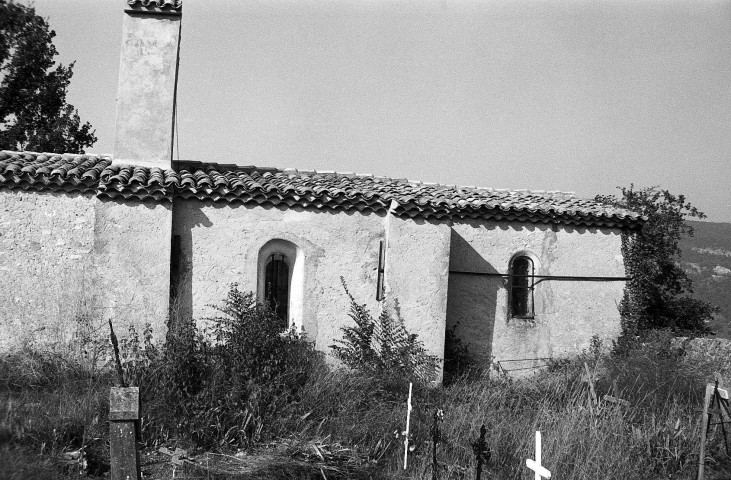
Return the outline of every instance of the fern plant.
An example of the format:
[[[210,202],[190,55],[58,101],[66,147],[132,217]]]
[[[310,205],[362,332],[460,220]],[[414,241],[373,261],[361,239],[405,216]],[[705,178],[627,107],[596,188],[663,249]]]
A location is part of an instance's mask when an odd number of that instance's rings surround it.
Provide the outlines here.
[[[355,322],[354,326],[342,327],[343,340],[335,340],[336,344],[330,346],[335,357],[348,367],[376,377],[395,376],[425,382],[432,381],[437,377],[440,361],[438,357],[428,354],[423,342],[418,339],[418,335],[409,333],[400,318],[394,317],[384,305],[377,320],[372,315],[365,306],[358,303],[348,289],[345,280],[341,277],[343,288],[350,301],[349,317]]]

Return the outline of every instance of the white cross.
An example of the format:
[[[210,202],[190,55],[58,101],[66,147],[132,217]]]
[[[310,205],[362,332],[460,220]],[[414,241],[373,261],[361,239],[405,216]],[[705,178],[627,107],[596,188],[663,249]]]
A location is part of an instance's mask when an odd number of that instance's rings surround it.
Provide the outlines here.
[[[534,480],[541,480],[541,477],[547,478],[551,478],[551,472],[541,465],[541,435],[540,431],[536,431],[536,460],[528,459],[527,458],[526,463],[527,467],[535,472]]]

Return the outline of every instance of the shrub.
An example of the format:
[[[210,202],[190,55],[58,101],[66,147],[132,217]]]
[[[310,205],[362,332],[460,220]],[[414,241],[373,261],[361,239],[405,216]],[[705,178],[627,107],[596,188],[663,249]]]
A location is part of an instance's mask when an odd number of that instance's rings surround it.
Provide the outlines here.
[[[344,279],[340,277],[344,290],[350,300],[350,317],[355,322],[355,326],[341,328],[344,340],[336,340],[337,345],[331,345],[334,356],[350,368],[383,378],[388,377],[406,380],[410,379],[422,382],[434,381],[438,373],[439,359],[435,356],[429,355],[416,334],[409,334],[400,318],[394,318],[385,306],[376,321],[364,305],[358,304],[348,289]]]
[[[615,207],[626,208],[644,216],[646,221],[638,232],[622,234],[622,253],[627,273],[630,278],[626,285],[624,295],[619,307],[624,335],[635,335],[643,330],[669,328],[679,331],[689,331],[704,334],[709,332],[708,324],[718,311],[718,307],[692,297],[692,280],[681,267],[678,261],[681,255],[680,240],[684,235],[693,236],[693,227],[686,223],[686,218],[706,218],[704,214],[687,202],[683,195],[673,196],[669,191],[653,187],[637,189],[632,185],[628,188],[621,188],[622,196],[618,198],[612,195],[596,197],[596,200]]]
[[[222,306],[214,308],[219,312],[218,316],[207,319],[209,327],[200,332],[192,321],[183,321],[170,327],[167,345],[157,368],[149,368],[146,383],[152,387],[145,390],[144,396],[150,406],[148,430],[162,433],[172,430],[202,446],[249,445],[263,436],[280,410],[295,399],[319,357],[312,344],[291,329],[282,333],[280,320],[274,311],[257,302],[253,294],[242,292],[233,284]]]

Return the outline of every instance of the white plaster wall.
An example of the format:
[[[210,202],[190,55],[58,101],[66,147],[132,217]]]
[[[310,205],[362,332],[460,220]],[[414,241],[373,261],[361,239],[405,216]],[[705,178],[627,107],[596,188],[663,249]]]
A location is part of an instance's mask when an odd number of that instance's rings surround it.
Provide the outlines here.
[[[274,208],[253,207],[186,200],[175,200],[173,234],[181,236],[181,249],[185,258],[186,281],[181,293],[180,308],[198,320],[213,316],[215,311],[205,305],[222,303],[231,283],[237,283],[243,291],[257,291],[257,260],[260,248],[273,238],[287,240],[298,246],[304,256],[303,317],[299,323],[318,349],[327,352],[336,339],[342,338],[341,327],[354,324],[348,315],[350,310],[349,301],[341,285],[340,276],[344,277],[351,292],[359,304],[365,304],[375,318],[379,313],[376,290],[379,244],[389,230],[386,270],[387,292],[411,333],[417,333],[434,355],[442,356],[446,308],[446,295],[449,242],[449,226],[416,223],[374,214],[317,212],[298,209],[281,210]]]
[[[497,360],[526,359],[544,357],[558,357],[580,352],[588,346],[593,334],[608,341],[620,333],[620,320],[617,305],[622,296],[624,282],[544,281],[535,288],[535,320],[509,319],[507,280],[497,277],[480,277],[451,274],[449,281],[448,310],[448,326],[459,323],[457,334],[468,346],[473,355],[487,365],[493,356]],[[510,257],[521,251],[528,252],[536,258],[536,275],[625,277],[621,250],[621,232],[616,229],[594,229],[514,223],[465,221],[453,223],[450,270],[498,273],[508,273]],[[503,365],[510,368],[528,367],[542,362],[508,362]]]
[[[175,218],[172,234],[181,236],[181,248],[184,259],[184,284],[181,290],[180,307],[183,314],[199,320],[214,316],[215,311],[207,305],[221,305],[232,283],[238,283],[241,290],[257,292],[257,262],[260,248],[273,238],[287,240],[299,247],[304,258],[302,319],[296,320],[319,349],[327,352],[334,339],[341,338],[340,326],[353,324],[348,316],[349,302],[341,284],[340,277],[344,277],[351,292],[358,303],[367,305],[374,315],[378,315],[378,303],[375,299],[379,245],[379,240],[384,237],[384,217],[374,214],[317,212],[292,209],[285,210],[189,200],[176,200],[174,204]]]
[[[97,314],[101,298],[93,281],[94,197],[48,192],[32,192],[0,190],[0,351],[29,342],[42,343],[64,343],[69,341],[78,323],[89,320]]]
[[[449,266],[451,231],[448,224],[427,222],[421,219],[405,219],[390,216],[388,224],[388,246],[386,260],[386,292],[387,302],[402,319],[409,332],[418,334],[429,353],[442,359],[444,354],[444,341],[446,325],[448,274]]]
[[[172,219],[172,205],[168,203],[104,200],[97,199],[94,232],[95,271],[98,285],[104,292],[104,318],[111,318],[118,330],[125,329],[119,335],[123,334],[129,324],[135,324],[139,334],[147,323],[152,324],[154,339],[161,341],[165,339],[169,306],[170,284],[170,262]]]

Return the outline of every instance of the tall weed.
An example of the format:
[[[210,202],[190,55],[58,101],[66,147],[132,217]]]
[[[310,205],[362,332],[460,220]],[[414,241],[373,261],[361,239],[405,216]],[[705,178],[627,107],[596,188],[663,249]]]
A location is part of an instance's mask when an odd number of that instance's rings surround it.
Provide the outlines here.
[[[348,367],[368,375],[373,375],[380,378],[394,380],[398,383],[411,381],[428,382],[433,380],[437,377],[440,364],[439,357],[428,354],[422,341],[418,340],[418,335],[409,333],[400,319],[393,316],[384,305],[377,321],[365,306],[358,304],[348,289],[342,276],[341,281],[346,294],[350,300],[350,318],[355,322],[354,326],[342,327],[343,340],[336,340],[334,345],[330,346],[335,357]]]

